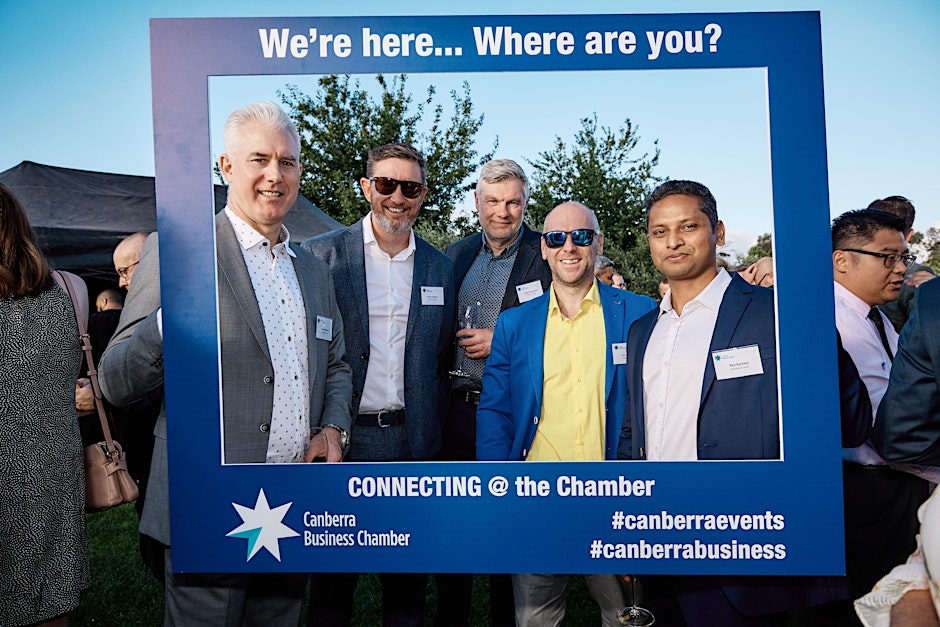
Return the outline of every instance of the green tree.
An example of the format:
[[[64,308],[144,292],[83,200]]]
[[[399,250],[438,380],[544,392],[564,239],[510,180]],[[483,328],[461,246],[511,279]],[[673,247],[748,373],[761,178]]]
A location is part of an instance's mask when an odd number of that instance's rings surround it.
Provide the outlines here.
[[[754,263],[764,257],[772,257],[772,237],[770,233],[759,235],[757,241],[753,246],[749,248],[748,253],[743,257],[739,257],[734,265],[749,265]]]
[[[468,177],[492,156],[492,151],[479,157],[475,147],[475,136],[483,124],[484,115],[475,115],[468,83],[464,82],[462,92],[450,91],[453,113],[447,119],[444,105],[436,100],[436,87],[429,87],[424,99],[416,105],[406,88],[407,76],[403,74],[388,80],[381,73],[375,77],[380,91],[375,98],[349,76],[328,75],[318,78],[316,91],[310,96],[295,85],[287,85],[284,91],[278,91],[301,135],[302,193],[322,210],[343,223],[350,224],[364,215],[369,208],[361,193],[358,180],[365,175],[368,152],[374,147],[391,142],[407,142],[419,149],[427,159],[428,192],[417,228],[432,228],[443,233],[452,230],[451,213],[473,183],[466,183]],[[424,125],[425,115],[429,110],[432,116]]]
[[[570,146],[560,137],[556,136],[552,150],[539,153],[538,159],[529,162],[533,169],[530,205],[526,220],[534,228],[540,228],[548,212],[563,201],[572,200],[583,203],[596,213],[604,238],[604,254],[614,261],[616,269],[626,278],[628,288],[636,292],[658,296],[657,285],[659,275],[650,258],[643,207],[645,198],[662,179],[652,173],[659,160],[658,142],[654,142],[654,153],[639,153],[640,136],[629,118],[617,129],[600,125],[595,114],[580,120],[581,129],[577,131]]]

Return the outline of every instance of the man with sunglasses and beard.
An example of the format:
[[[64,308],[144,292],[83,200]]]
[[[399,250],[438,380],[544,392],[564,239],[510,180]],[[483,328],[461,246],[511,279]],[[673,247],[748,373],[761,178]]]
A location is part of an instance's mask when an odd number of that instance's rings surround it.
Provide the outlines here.
[[[594,261],[602,251],[603,238],[594,212],[578,202],[566,202],[551,210],[545,221],[540,252],[552,271],[551,288],[543,295],[499,315],[482,381],[482,394],[477,413],[477,458],[481,460],[514,461],[595,461],[615,459],[626,400],[626,336],[632,322],[656,307],[651,298],[612,288],[594,279]],[[512,576],[517,625],[559,625],[564,617],[567,589],[567,575],[516,574]],[[602,625],[618,626],[617,611],[625,605],[619,583],[614,575],[586,575],[587,586],[601,608]]]
[[[412,229],[427,192],[425,157],[410,144],[394,143],[378,147],[369,152],[366,175],[358,181],[372,211],[355,224],[305,241],[303,245],[330,266],[346,335],[346,358],[353,371],[352,413],[354,417],[348,459],[361,462],[432,460],[440,449],[442,408],[446,406],[446,379],[455,311],[453,267],[449,258],[416,235]],[[350,625],[353,611],[353,598],[358,580],[357,573],[313,574],[307,625],[326,626]],[[384,626],[422,625],[426,590],[426,574],[380,574]]]

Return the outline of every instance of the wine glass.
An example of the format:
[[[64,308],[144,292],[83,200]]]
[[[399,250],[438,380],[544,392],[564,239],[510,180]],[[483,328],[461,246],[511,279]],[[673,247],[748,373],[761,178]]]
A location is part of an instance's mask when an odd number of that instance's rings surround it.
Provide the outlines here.
[[[636,575],[630,575],[630,606],[625,607],[618,611],[617,618],[620,624],[638,627],[646,627],[655,624],[655,617],[650,611],[637,605],[637,592],[636,583],[637,579]]]
[[[460,330],[476,328],[478,321],[478,315],[481,302],[477,302],[466,305],[462,308],[460,317],[458,319],[458,326]],[[472,375],[463,371],[459,366],[457,369],[449,372],[452,377],[463,378],[468,378]],[[466,358],[464,352],[461,361]]]

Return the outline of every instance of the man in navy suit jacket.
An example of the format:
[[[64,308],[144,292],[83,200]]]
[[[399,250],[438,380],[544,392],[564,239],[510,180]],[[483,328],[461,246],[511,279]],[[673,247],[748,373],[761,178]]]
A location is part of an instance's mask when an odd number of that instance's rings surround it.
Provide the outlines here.
[[[533,461],[614,459],[626,402],[626,333],[633,321],[656,306],[651,298],[612,288],[595,280],[593,264],[603,245],[595,213],[580,203],[568,202],[556,207],[546,218],[541,252],[552,270],[552,288],[542,296],[500,314],[483,376],[481,400],[477,412],[477,457],[481,460]],[[568,576],[543,574],[512,574],[517,625],[557,625],[564,619]],[[625,603],[616,577],[612,575],[587,575],[587,586],[601,608],[603,626],[618,625],[617,612]]]
[[[464,312],[469,308],[471,329],[459,324],[456,336],[448,411],[442,427],[442,443],[439,459],[453,461],[476,460],[476,413],[482,387],[482,376],[499,313],[540,296],[547,290],[552,280],[549,266],[541,256],[540,233],[528,228],[523,222],[529,198],[528,180],[521,167],[510,159],[494,159],[483,166],[473,195],[482,232],[470,235],[449,246],[445,252],[453,261],[458,308],[458,322],[465,320]],[[472,602],[473,575],[469,573],[437,574],[437,626],[456,627],[469,625]],[[489,577],[491,627],[511,627],[515,625],[510,576],[506,574],[494,574]]]
[[[619,450],[620,459],[677,460],[779,459],[780,454],[774,302],[772,292],[717,269],[716,247],[724,243],[724,225],[718,220],[716,202],[709,190],[698,182],[676,180],[661,184],[645,202],[651,254],[656,267],[668,278],[669,289],[658,309],[638,320],[629,332],[627,363],[630,406],[624,420]],[[681,610],[688,625],[753,625],[786,624],[786,610],[831,600],[829,589],[808,578],[753,577],[645,577],[650,605],[661,602],[667,611]]]
[[[442,373],[446,372],[455,306],[452,263],[449,258],[415,235],[412,228],[427,192],[425,158],[409,144],[387,144],[369,152],[366,176],[360,179],[361,190],[371,206],[370,213],[354,225],[305,241],[304,246],[329,265],[348,339],[346,356],[353,373],[352,409],[354,424],[349,453],[351,461],[427,460],[433,458],[440,448]],[[358,574],[314,574],[308,617],[309,625],[350,625]],[[426,587],[426,574],[381,574],[383,593],[383,625],[422,625]]]

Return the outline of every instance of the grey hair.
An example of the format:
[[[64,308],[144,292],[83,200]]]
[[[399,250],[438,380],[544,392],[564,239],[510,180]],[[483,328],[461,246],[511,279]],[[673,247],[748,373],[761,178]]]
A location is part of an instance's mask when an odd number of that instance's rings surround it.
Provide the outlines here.
[[[285,111],[275,103],[269,102],[258,102],[233,111],[228,117],[224,127],[224,145],[226,153],[230,153],[234,134],[242,127],[251,123],[259,123],[272,129],[287,132],[300,149],[300,141],[299,134],[294,123]]]
[[[481,183],[495,183],[513,179],[521,181],[523,186],[523,196],[524,200],[528,200],[529,196],[529,187],[527,178],[524,171],[518,163],[510,159],[495,159],[488,162],[482,167],[476,188],[476,192],[480,192]]]
[[[610,259],[602,255],[596,257],[594,264],[594,271],[595,275],[609,267],[613,268],[614,264]]]

